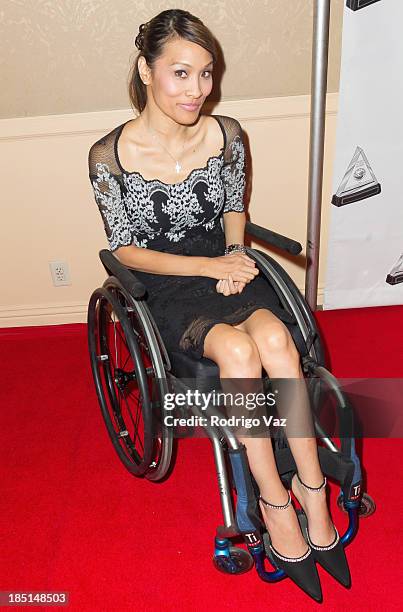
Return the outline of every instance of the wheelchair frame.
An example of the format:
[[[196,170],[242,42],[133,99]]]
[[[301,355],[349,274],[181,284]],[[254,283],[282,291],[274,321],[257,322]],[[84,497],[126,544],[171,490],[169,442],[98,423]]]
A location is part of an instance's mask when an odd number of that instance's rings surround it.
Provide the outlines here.
[[[161,480],[169,470],[173,443],[172,427],[165,427],[160,412],[164,395],[178,380],[178,376],[193,376],[191,358],[180,353],[168,353],[144,298],[146,290],[133,271],[120,263],[108,249],[100,251],[100,258],[109,277],[91,296],[88,309],[88,339],[91,365],[98,398],[109,435],[121,461],[130,472],[153,481]],[[293,313],[298,326],[292,335],[300,353],[302,366],[314,404],[313,419],[316,432],[323,445],[318,445],[319,461],[324,474],[340,483],[339,507],[348,514],[349,525],[340,539],[345,546],[351,542],[358,530],[358,516],[369,516],[376,508],[370,496],[362,491],[361,468],[353,436],[353,409],[334,376],[327,370],[321,338],[312,313],[292,279],[276,261],[264,252],[247,247],[247,252],[275,290],[284,308]],[[207,426],[206,430],[213,448],[224,525],[217,526],[213,559],[216,568],[226,573],[237,574],[249,570],[254,564],[260,578],[267,582],[278,581],[287,575],[276,566],[270,551],[264,524],[258,513],[257,497],[258,489],[248,465],[245,449],[227,426]],[[144,423],[144,442],[142,457],[136,449],[123,417],[119,394],[127,401],[126,391],[134,381],[137,385],[142,404],[141,413]],[[320,403],[323,384],[330,389],[335,399],[340,426],[340,449],[324,430],[315,413]],[[247,221],[246,233],[297,256],[302,249],[299,243]],[[280,477],[297,469],[289,447],[273,449]],[[127,356],[122,368],[118,368],[118,359],[108,349],[108,333],[112,328],[116,339],[116,333],[127,346]],[[217,364],[203,357],[199,362],[203,378],[219,380]],[[229,458],[233,484],[237,494],[235,514],[233,509],[226,454]],[[247,550],[231,545],[231,538],[243,535]],[[214,406],[208,406],[202,416],[221,416]],[[301,510],[297,513],[302,527],[307,519]],[[271,562],[275,571],[266,571],[265,558]],[[201,416],[198,406],[190,406],[194,415]],[[109,316],[110,309],[115,318]]]

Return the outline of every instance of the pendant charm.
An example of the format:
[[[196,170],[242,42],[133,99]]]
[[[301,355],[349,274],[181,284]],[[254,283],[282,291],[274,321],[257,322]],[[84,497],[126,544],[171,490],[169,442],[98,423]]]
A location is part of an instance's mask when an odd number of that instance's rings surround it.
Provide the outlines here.
[[[176,173],[179,173],[181,171],[182,167],[180,163],[178,162],[180,161],[176,161],[176,163],[175,167]]]

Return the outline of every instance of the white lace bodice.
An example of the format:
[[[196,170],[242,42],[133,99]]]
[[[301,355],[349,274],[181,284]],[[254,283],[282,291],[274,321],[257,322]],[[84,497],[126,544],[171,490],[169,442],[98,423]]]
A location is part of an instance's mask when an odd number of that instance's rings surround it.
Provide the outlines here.
[[[183,181],[173,184],[165,183],[157,179],[151,180],[146,179],[138,172],[127,172],[121,167],[117,153],[117,141],[125,123],[118,127],[94,144],[89,151],[89,174],[96,201],[103,219],[105,230],[111,251],[120,247],[133,244],[139,247],[161,249],[185,239],[190,231],[209,231],[215,227],[223,213],[232,211],[243,212],[244,208],[243,199],[245,187],[245,153],[240,124],[233,118],[213,115],[218,122],[223,132],[224,142],[220,155],[210,157],[203,168],[194,168]]]

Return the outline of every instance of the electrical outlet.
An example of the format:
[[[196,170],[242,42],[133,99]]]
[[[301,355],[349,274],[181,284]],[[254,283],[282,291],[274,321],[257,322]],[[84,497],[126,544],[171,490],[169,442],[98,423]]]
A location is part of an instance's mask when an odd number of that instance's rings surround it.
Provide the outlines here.
[[[71,284],[69,270],[67,262],[59,261],[53,261],[49,263],[50,269],[54,286],[72,285]]]

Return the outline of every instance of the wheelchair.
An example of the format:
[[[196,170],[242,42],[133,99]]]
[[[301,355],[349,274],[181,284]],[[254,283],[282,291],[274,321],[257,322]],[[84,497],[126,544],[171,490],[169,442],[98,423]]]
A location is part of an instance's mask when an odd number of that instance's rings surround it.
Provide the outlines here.
[[[145,287],[136,277],[134,270],[121,264],[109,250],[104,249],[98,253],[108,276],[103,285],[92,293],[88,308],[88,342],[92,372],[98,399],[108,433],[119,458],[130,473],[155,482],[168,477],[175,440],[172,426],[167,425],[163,416],[164,397],[181,381],[190,379],[205,389],[220,389],[218,365],[206,358],[194,359],[182,352],[167,351],[148,307]],[[293,281],[281,266],[265,252],[247,246],[247,254],[255,260],[261,274],[275,290],[283,308],[294,315],[295,323],[287,326],[298,349],[311,404],[312,416],[318,443],[318,452],[321,469],[326,476],[340,485],[338,507],[348,515],[348,527],[340,538],[345,547],[357,534],[359,517],[369,516],[375,509],[375,503],[362,487],[362,473],[354,437],[354,414],[352,405],[337,380],[327,369],[324,349],[318,328],[309,307]],[[258,509],[258,488],[248,465],[245,446],[239,442],[230,427],[223,425],[206,425],[206,433],[213,447],[223,523],[216,528],[213,562],[218,570],[231,574],[240,574],[255,567],[260,578],[268,583],[286,578],[285,573],[275,565],[268,543],[268,535]],[[248,221],[245,230],[247,235],[295,255],[303,250],[299,243]],[[284,437],[273,440],[275,459],[280,477],[284,478],[297,469],[287,442]],[[327,433],[320,419],[324,397],[331,398],[335,416],[339,423],[338,443]],[[208,406],[205,414],[210,417],[219,413],[216,406]],[[306,519],[301,509],[297,513],[302,528]],[[235,546],[232,540],[242,538],[246,547]],[[201,416],[198,406],[189,406],[194,414]],[[263,376],[263,383],[270,382],[267,376]],[[236,493],[236,504],[233,501],[232,493]],[[267,568],[266,559],[273,568]]]

